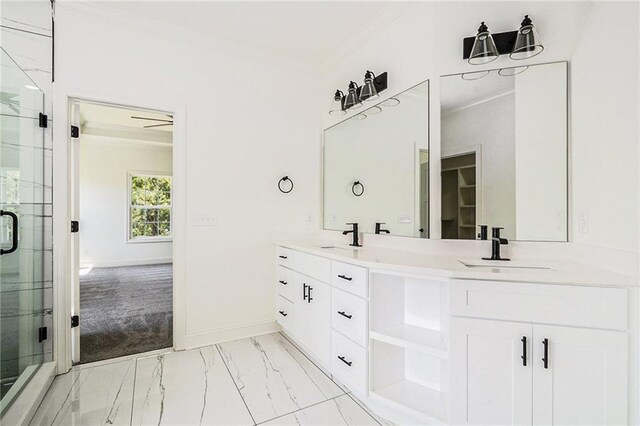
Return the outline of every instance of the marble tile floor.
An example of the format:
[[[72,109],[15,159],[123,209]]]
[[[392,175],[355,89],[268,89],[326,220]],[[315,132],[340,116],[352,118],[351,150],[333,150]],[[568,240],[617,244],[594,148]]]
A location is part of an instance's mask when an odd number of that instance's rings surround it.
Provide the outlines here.
[[[251,425],[262,424],[285,425],[377,425],[385,422],[370,413],[319,369],[281,334],[274,333],[181,352],[171,352],[75,369],[56,378],[31,422],[31,426],[70,425]]]

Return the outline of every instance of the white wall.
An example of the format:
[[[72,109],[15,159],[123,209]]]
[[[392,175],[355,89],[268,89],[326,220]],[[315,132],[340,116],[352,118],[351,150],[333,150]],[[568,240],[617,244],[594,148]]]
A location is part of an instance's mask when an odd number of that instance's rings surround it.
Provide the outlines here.
[[[638,183],[639,100],[638,89],[640,73],[638,59],[640,49],[638,22],[640,4],[636,2],[596,2],[592,6],[588,19],[584,23],[584,32],[571,57],[571,83],[572,183],[573,187],[572,202],[574,215],[573,240],[579,243],[629,251],[638,251],[638,207],[640,191]],[[581,232],[579,224],[581,214],[587,219],[586,232]]]
[[[479,224],[504,227],[503,236],[510,239],[516,237],[516,222],[515,199],[516,195],[515,178],[515,109],[513,92],[506,95],[472,107],[453,111],[442,115],[441,128],[442,152],[445,156],[473,151],[480,145],[480,181],[481,201],[476,203],[480,208]]]
[[[320,205],[319,183],[320,127],[319,97],[312,70],[222,42],[198,37],[184,30],[173,31],[169,28],[119,14],[102,13],[96,17],[91,6],[59,2],[56,11],[56,79],[59,93],[99,92],[106,102],[112,97],[136,98],[150,106],[156,100],[185,106],[186,114],[186,198],[187,218],[186,247],[180,254],[186,262],[186,287],[180,308],[184,313],[185,346],[192,347],[275,327],[274,290],[275,275],[273,242],[276,235],[296,235],[318,229]],[[195,217],[204,212],[215,212],[218,226],[194,226]],[[277,190],[277,181],[286,174],[295,181],[295,190],[286,196]],[[65,143],[57,140],[57,154],[64,152]],[[65,115],[64,105],[54,114]]]
[[[462,58],[462,38],[473,35],[480,21],[485,20],[493,32],[516,30],[525,12],[532,17],[545,47],[544,52],[533,59],[522,61],[517,64],[530,64],[570,60],[570,159],[571,174],[570,207],[571,241],[580,245],[568,244],[560,253],[576,260],[583,260],[591,253],[595,254],[589,259],[602,267],[612,267],[625,273],[638,275],[638,139],[637,118],[640,113],[637,100],[638,70],[638,4],[615,2],[452,2],[418,3],[382,28],[374,28],[357,42],[348,46],[327,65],[324,81],[325,105],[327,110],[332,92],[368,70],[389,72],[389,89],[381,95],[386,98],[427,78],[431,79],[431,157],[440,157],[439,75],[513,66],[514,62],[504,56],[485,66],[470,66]],[[438,161],[432,161],[431,179],[432,207],[432,230],[440,220],[439,190],[440,174]],[[544,255],[551,245],[536,243],[529,248],[524,244],[509,246],[508,251],[520,247]],[[579,211],[588,211],[589,226],[585,235],[577,232]],[[420,245],[446,248],[452,246],[443,242],[421,240]],[[336,121],[325,112],[323,116],[325,129]],[[600,249],[610,250],[605,257]]]
[[[80,267],[91,265],[95,267],[106,266],[139,265],[172,261],[172,242],[127,242],[128,189],[130,172],[145,172],[172,175],[172,152],[171,145],[165,146],[118,139],[93,136],[81,136],[80,141],[80,185],[79,189],[80,227]]]

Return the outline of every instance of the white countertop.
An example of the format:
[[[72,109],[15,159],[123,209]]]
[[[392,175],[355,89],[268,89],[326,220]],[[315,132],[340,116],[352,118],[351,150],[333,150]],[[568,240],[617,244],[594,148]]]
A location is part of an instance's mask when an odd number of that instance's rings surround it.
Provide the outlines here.
[[[582,264],[561,260],[526,260],[514,259],[508,262],[484,261],[478,258],[437,255],[371,246],[367,247],[355,248],[329,241],[315,240],[277,242],[276,245],[319,256],[362,266],[368,268],[416,274],[434,275],[446,278],[525,282],[568,285],[580,285],[606,287],[637,287],[639,282],[635,278]],[[466,265],[483,265],[470,267]]]

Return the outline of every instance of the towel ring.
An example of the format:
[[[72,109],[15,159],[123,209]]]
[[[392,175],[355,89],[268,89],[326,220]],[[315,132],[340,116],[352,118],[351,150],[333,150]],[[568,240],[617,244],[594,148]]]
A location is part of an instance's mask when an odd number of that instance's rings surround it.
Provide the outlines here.
[[[293,182],[288,176],[285,176],[281,178],[278,183],[278,188],[281,192],[286,194],[291,192],[292,191],[294,187],[294,183]],[[284,190],[282,186],[283,182],[287,182],[286,181],[290,182],[290,187],[288,190]]]
[[[352,186],[352,193],[356,196],[358,197],[363,195],[365,191],[365,188],[363,184],[359,181],[355,181]],[[360,192],[356,192],[356,187],[357,187],[359,186],[361,187],[361,191]]]

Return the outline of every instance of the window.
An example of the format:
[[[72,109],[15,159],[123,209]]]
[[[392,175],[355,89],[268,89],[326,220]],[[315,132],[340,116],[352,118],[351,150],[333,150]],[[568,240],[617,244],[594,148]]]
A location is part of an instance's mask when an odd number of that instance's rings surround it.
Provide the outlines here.
[[[171,238],[171,176],[158,175],[129,174],[129,241],[167,240]]]

